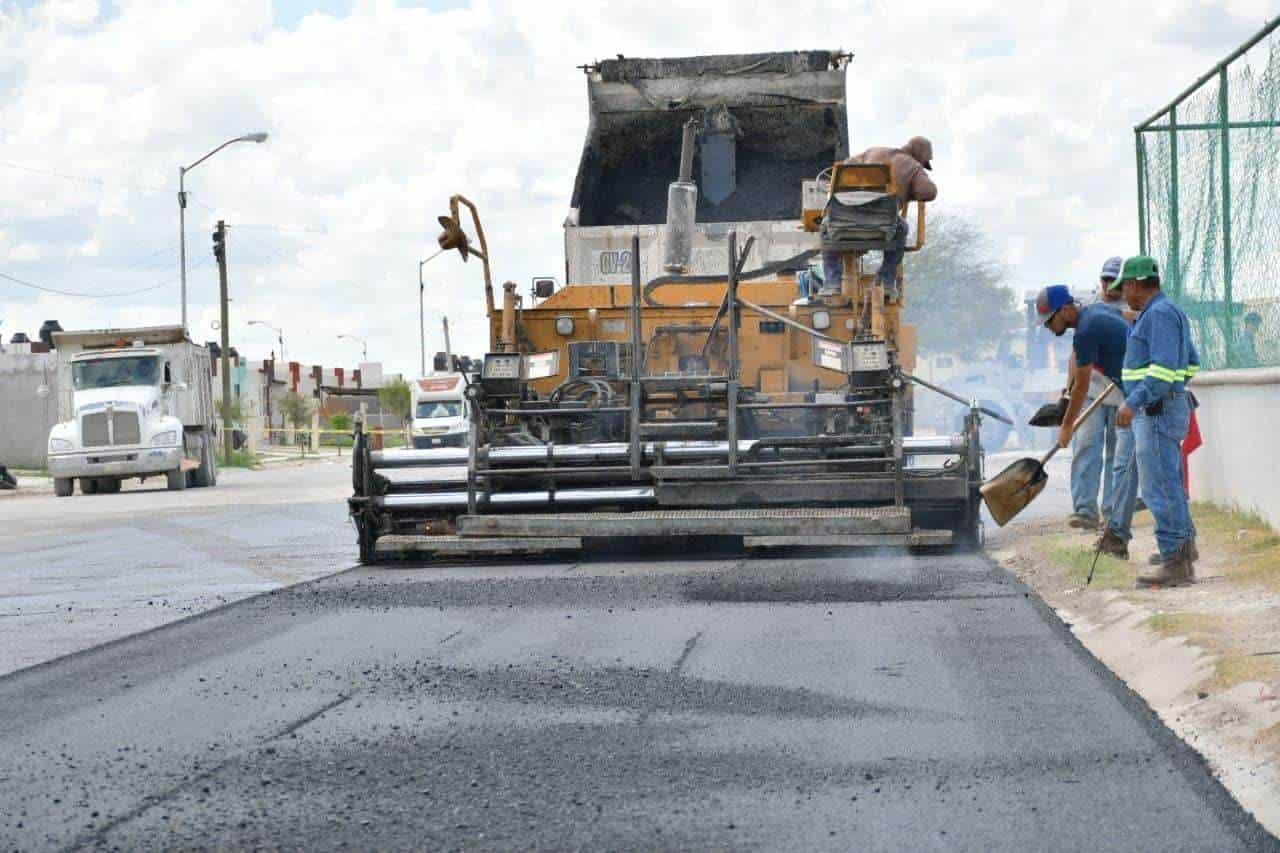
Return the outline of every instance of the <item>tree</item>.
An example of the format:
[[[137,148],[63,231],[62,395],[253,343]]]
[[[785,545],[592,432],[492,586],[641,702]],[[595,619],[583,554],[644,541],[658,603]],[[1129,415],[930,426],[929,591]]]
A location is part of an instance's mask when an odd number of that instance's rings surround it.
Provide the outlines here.
[[[312,405],[310,400],[294,392],[290,392],[281,399],[279,406],[286,421],[295,429],[299,429],[309,426],[312,414]]]
[[[351,428],[351,418],[349,414],[345,412],[337,412],[329,417],[329,425],[331,429],[340,432],[348,432]]]
[[[378,392],[378,398],[382,407],[396,416],[402,422],[406,419],[410,411],[412,403],[411,390],[409,384],[399,377],[386,383]]]
[[[956,214],[929,218],[926,245],[920,252],[907,254],[904,269],[907,291],[906,321],[917,326],[921,354],[952,353],[967,359],[977,358],[991,352],[1008,332],[1019,327],[1021,323],[1013,289],[1004,284],[1009,271],[996,256],[984,233],[976,224]]]

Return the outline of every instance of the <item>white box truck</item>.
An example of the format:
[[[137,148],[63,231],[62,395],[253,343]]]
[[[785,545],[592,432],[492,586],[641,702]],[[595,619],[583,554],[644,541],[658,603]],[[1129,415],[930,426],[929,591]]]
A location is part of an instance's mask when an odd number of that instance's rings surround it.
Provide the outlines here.
[[[411,429],[412,444],[414,448],[444,447],[463,447],[467,445],[468,429],[468,405],[464,394],[466,385],[463,375],[459,373],[437,373],[417,379],[411,387],[413,403]]]
[[[70,496],[78,480],[82,494],[118,492],[123,479],[165,476],[169,490],[216,485],[216,419],[212,391],[212,365],[209,350],[190,341],[181,326],[54,332],[53,338],[58,356],[59,422],[51,429],[48,442],[48,465],[58,496]]]

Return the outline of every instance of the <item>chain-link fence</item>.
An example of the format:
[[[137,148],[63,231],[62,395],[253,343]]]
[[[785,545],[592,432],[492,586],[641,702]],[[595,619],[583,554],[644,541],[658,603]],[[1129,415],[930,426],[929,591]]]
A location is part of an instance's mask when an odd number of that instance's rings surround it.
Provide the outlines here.
[[[1192,318],[1203,365],[1210,369],[1280,365],[1280,37],[1273,35],[1280,21],[1277,17],[1252,39],[1136,129],[1139,227],[1141,248],[1161,262],[1163,287]]]

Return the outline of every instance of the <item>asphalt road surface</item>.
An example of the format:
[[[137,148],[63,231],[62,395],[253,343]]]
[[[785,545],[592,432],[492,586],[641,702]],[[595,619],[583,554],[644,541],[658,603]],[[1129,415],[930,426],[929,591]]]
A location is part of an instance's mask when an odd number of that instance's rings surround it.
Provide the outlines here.
[[[303,466],[279,465],[260,471],[222,469],[216,488],[167,492],[164,478],[127,482],[119,494],[55,498],[50,479],[28,478],[17,491],[0,492],[0,674],[82,650],[234,601],[348,568],[356,560],[353,529],[346,518],[345,498],[350,492],[350,462],[330,458]]]
[[[560,849],[911,849],[1234,850],[1278,848],[1210,776],[1203,763],[1094,660],[1023,587],[981,555],[807,554],[756,559],[677,549],[643,559],[604,555],[584,561],[480,567],[358,570],[264,595],[0,679],[0,838],[13,848]]]

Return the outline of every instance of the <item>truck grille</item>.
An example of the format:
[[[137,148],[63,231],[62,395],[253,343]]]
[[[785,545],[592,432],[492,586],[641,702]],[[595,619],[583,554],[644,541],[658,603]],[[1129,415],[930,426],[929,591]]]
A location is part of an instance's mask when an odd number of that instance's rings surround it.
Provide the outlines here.
[[[140,441],[140,426],[138,414],[134,412],[122,412],[118,411],[114,413],[113,431],[114,445],[137,445]]]
[[[140,424],[138,414],[134,412],[115,411],[109,429],[108,412],[95,412],[83,416],[81,422],[81,435],[84,447],[97,447],[113,445],[134,445],[140,443]]]
[[[104,412],[96,412],[82,416],[81,431],[83,443],[86,447],[104,446],[109,444],[108,415]]]

